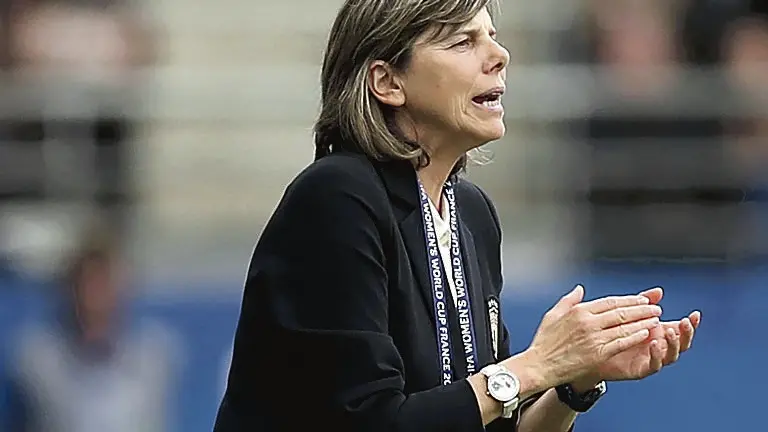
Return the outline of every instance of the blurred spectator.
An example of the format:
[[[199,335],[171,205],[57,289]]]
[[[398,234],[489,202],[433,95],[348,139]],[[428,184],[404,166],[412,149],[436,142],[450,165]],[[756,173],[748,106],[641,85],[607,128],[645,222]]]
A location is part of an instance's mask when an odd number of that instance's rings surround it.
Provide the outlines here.
[[[586,22],[586,52],[597,73],[590,116],[573,124],[568,132],[583,143],[588,154],[589,198],[591,205],[591,228],[588,236],[592,241],[592,258],[653,257],[667,259],[686,257],[724,259],[727,253],[727,244],[739,222],[739,215],[732,203],[741,200],[741,190],[728,183],[727,166],[723,158],[722,119],[715,110],[707,111],[701,107],[717,107],[723,103],[724,87],[717,75],[688,75],[682,67],[686,59],[681,27],[685,3],[660,0],[619,0],[615,1],[591,1]]]
[[[717,67],[723,62],[722,40],[732,21],[743,15],[747,5],[747,0],[696,0],[687,3],[682,19],[681,35],[686,56],[686,60],[692,65],[702,67]]]
[[[132,194],[130,170],[135,138],[136,120],[133,115],[138,87],[137,68],[149,65],[154,59],[154,38],[151,30],[131,1],[67,0],[6,0],[4,9],[5,57],[6,73],[0,101],[0,207],[6,216],[0,223],[0,256],[6,255],[19,271],[50,275],[62,257],[54,256],[57,250],[65,249],[72,240],[65,234],[77,230],[93,209],[109,212],[119,228]],[[19,238],[36,237],[40,242],[14,241]]]
[[[734,166],[734,171],[745,185],[746,199],[752,207],[761,211],[750,212],[750,221],[741,228],[746,232],[744,237],[750,241],[739,245],[738,252],[743,254],[745,248],[757,251],[761,256],[768,256],[768,231],[765,224],[768,198],[768,119],[768,3],[764,1],[752,1],[750,7],[739,17],[730,22],[722,40],[724,68],[731,88],[739,104],[728,124],[730,142],[729,149],[729,158]]]
[[[756,99],[762,102],[768,101],[768,10],[755,9],[750,10],[730,23],[720,44],[723,48],[725,68],[730,78],[729,82],[739,91],[741,96]]]
[[[124,311],[129,296],[122,277],[125,273],[111,233],[96,232],[87,237],[82,248],[77,252],[57,298],[57,315],[52,322],[27,328],[18,335],[19,342],[13,352],[9,375],[12,389],[7,417],[8,431],[72,432],[137,431],[148,432],[172,430],[171,407],[180,360],[176,337],[161,325],[147,321],[133,323]]]

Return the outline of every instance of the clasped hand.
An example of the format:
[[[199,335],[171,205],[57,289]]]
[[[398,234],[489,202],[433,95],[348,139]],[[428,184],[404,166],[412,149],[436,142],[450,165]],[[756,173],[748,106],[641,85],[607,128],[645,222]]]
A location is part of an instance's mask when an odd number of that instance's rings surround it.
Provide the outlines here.
[[[677,361],[680,355],[691,347],[695,330],[700,324],[701,314],[696,311],[680,321],[660,322],[662,310],[658,305],[663,296],[663,289],[655,288],[635,295],[607,297],[583,303],[584,289],[580,285],[561,299],[544,317],[528,350],[544,363],[547,380],[558,383],[595,383],[602,381],[638,380],[654,374],[664,367]]]

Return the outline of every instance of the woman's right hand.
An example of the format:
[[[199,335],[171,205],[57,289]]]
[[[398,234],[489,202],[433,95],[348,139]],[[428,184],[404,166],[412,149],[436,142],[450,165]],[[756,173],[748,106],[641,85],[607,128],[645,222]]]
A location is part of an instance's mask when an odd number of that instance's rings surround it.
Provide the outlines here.
[[[526,354],[536,362],[546,387],[553,387],[560,384],[570,382],[592,371],[600,364],[615,355],[645,341],[648,337],[650,329],[658,325],[661,308],[656,305],[650,305],[647,297],[636,295],[608,297],[582,303],[585,289],[579,284],[546,313]]]

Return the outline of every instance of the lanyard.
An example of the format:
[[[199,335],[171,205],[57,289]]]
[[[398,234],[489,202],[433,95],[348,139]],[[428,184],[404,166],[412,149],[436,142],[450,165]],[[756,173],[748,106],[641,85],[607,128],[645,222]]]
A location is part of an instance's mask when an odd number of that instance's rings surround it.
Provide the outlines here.
[[[453,379],[452,375],[453,349],[451,342],[445,286],[448,282],[438,244],[430,203],[421,181],[419,181],[420,203],[423,224],[425,229],[426,251],[428,262],[435,317],[436,331],[440,361],[441,380],[444,386],[450,384]],[[450,261],[454,284],[456,288],[456,307],[463,351],[466,358],[467,373],[471,375],[476,372],[478,361],[470,299],[464,271],[460,245],[456,201],[452,182],[448,181],[445,185],[444,192],[448,205],[451,240],[450,247]]]

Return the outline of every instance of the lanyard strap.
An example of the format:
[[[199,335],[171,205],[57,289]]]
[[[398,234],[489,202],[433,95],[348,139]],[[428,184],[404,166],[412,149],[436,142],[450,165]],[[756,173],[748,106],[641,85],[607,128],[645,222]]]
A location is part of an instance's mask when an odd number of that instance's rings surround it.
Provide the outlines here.
[[[425,229],[426,251],[428,261],[434,308],[436,331],[440,361],[441,380],[444,386],[452,383],[453,348],[451,342],[445,286],[448,282],[438,244],[434,221],[428,197],[421,181],[419,181],[420,203],[423,224]],[[476,372],[478,363],[475,334],[469,294],[464,272],[459,233],[456,201],[452,182],[448,181],[445,185],[444,192],[448,204],[450,235],[451,239],[450,248],[450,260],[453,279],[456,290],[456,307],[463,351],[466,358],[467,373],[471,375]]]

